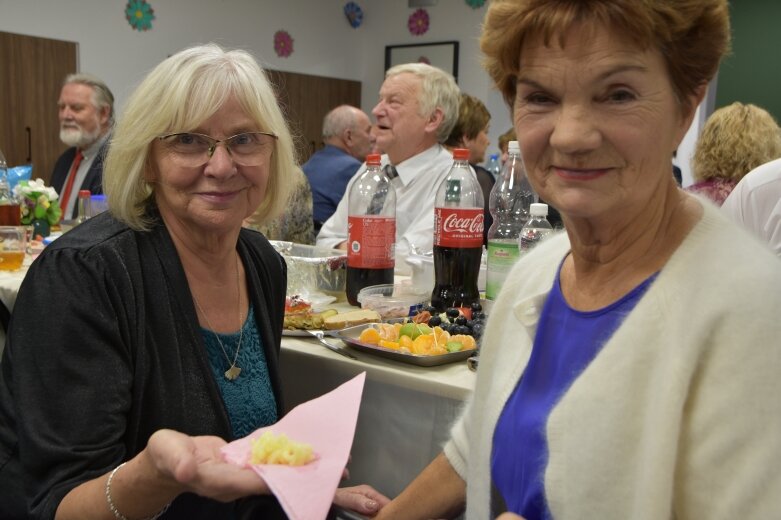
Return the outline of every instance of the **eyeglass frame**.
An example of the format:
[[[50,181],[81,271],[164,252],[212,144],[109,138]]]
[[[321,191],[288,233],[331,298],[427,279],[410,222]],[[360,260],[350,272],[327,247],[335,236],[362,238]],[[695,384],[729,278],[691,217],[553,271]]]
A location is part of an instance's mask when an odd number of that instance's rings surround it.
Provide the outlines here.
[[[173,137],[185,135],[191,135],[206,139],[210,144],[207,150],[207,158],[200,166],[207,163],[212,157],[218,145],[222,143],[231,158],[235,160],[235,158],[228,144],[229,141],[239,136],[247,134],[259,134],[271,137],[275,142],[279,139],[278,135],[269,132],[257,131],[250,131],[248,132],[241,132],[223,139],[216,139],[208,135],[196,132],[177,132],[158,136],[155,138],[162,141],[164,140]]]

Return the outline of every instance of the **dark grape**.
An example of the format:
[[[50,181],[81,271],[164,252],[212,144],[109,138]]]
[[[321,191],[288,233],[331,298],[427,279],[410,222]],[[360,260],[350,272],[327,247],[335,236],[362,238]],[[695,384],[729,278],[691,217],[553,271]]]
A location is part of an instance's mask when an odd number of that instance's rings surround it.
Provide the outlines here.
[[[482,336],[484,329],[484,325],[481,323],[475,323],[472,328],[472,332],[475,337],[478,338]]]
[[[424,310],[428,311],[432,316],[437,315],[438,313],[437,309],[434,307],[429,305],[429,306],[424,307],[423,311]]]
[[[465,324],[464,324],[468,329],[472,330],[475,322],[472,320],[467,320]]]
[[[473,302],[470,307],[473,312],[478,312],[482,311],[482,307],[481,303],[477,302]]]
[[[429,319],[428,324],[431,327],[438,326],[442,324],[442,320],[440,316],[436,315],[434,315]]]
[[[483,321],[486,319],[486,315],[483,311],[479,311],[477,312],[473,312],[472,317],[473,321]]]
[[[455,308],[449,308],[446,310],[446,314],[449,319],[450,317],[452,322],[452,318],[457,318],[460,314],[460,313],[459,309]]]
[[[468,322],[467,321],[466,317],[462,316],[459,316],[455,318],[454,322],[458,325],[462,326],[466,324]]]
[[[456,325],[451,328],[451,334],[458,334],[465,335],[469,334],[469,330],[466,326],[462,325]]]

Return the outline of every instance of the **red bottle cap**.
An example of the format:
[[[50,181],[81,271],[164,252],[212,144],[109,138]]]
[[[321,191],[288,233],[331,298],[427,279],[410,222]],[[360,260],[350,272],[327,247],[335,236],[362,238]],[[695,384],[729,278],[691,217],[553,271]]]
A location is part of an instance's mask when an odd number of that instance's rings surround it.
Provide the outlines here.
[[[78,195],[79,198],[89,198],[91,197],[91,193],[90,190],[79,190]]]
[[[367,165],[380,165],[381,163],[381,155],[379,154],[368,154],[366,157],[366,161]]]
[[[461,148],[457,148],[453,150],[453,154],[454,160],[468,160],[469,158],[470,153],[468,149]]]

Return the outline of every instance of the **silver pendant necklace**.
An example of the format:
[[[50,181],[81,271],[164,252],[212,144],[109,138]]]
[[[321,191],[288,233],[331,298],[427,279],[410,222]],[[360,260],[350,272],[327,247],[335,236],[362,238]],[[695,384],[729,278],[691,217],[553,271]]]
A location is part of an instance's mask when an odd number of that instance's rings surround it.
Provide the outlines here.
[[[236,365],[242,342],[243,336],[243,326],[241,308],[241,298],[239,268],[239,259],[237,253],[236,258],[237,300],[238,298],[238,317],[240,330],[239,339],[233,360],[232,362],[223,344],[207,316],[193,294],[193,300],[199,311],[206,321],[209,328],[214,335],[226,359],[230,366],[224,373],[225,378],[232,381],[239,377],[242,369]]]

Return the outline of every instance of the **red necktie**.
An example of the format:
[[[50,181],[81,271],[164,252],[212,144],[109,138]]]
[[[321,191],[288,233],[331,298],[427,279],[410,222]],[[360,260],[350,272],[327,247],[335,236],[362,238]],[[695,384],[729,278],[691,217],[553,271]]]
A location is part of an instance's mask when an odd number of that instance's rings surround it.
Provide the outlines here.
[[[80,163],[83,159],[83,155],[80,149],[77,149],[75,157],[71,169],[67,178],[67,182],[60,199],[60,206],[63,212],[66,211],[73,185]]]

